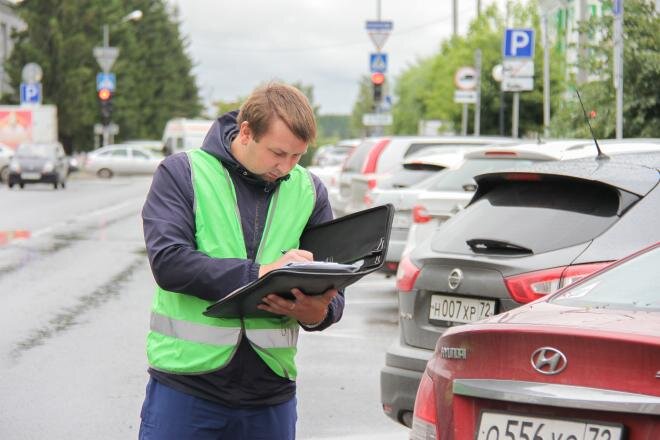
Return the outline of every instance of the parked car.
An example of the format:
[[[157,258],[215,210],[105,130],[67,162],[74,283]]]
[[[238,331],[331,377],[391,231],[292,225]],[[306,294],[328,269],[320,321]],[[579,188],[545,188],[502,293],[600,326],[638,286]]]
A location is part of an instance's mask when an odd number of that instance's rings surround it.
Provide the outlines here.
[[[9,165],[11,160],[14,155],[14,149],[4,144],[0,144],[0,182],[7,182],[9,173]]]
[[[102,178],[110,178],[116,175],[150,175],[154,172],[163,157],[155,155],[149,151],[132,144],[116,144],[103,147],[87,154],[84,167],[89,172],[93,173]]]
[[[381,401],[387,415],[410,426],[417,386],[437,340],[447,329],[504,312],[554,292],[643,247],[660,240],[658,221],[660,217],[660,151],[641,154],[623,154],[604,159],[588,158],[575,160],[547,162],[525,169],[484,174],[476,177],[478,189],[468,206],[448,220],[401,261],[397,274],[397,287],[399,291],[400,336],[388,349],[384,368],[381,372]]]
[[[52,184],[54,189],[65,188],[67,179],[69,166],[68,159],[62,146],[59,142],[54,142],[50,143],[24,143],[19,145],[10,163],[7,182],[10,189],[17,184],[22,190],[25,184],[44,183]]]
[[[528,305],[479,322],[448,329],[439,339],[421,380],[415,403],[411,439],[539,440],[546,439],[601,440],[641,440],[660,438],[660,276],[660,242],[651,248],[619,262],[569,288]]]
[[[354,148],[358,146],[361,142],[361,139],[346,139],[340,141],[335,144],[331,144],[322,146],[317,149],[311,161],[311,165],[320,167],[341,166],[345,159],[350,155]]]
[[[442,147],[455,149],[462,148],[478,147],[498,143],[505,144],[512,143],[511,139],[495,137],[447,136],[432,137],[422,136],[394,136],[381,138],[369,139],[358,147],[355,152],[347,161],[342,169],[339,180],[339,189],[334,200],[331,197],[331,204],[337,215],[343,215],[364,209],[364,197],[367,192],[379,186],[379,183],[387,179],[394,173],[401,169],[404,158],[428,148]]]

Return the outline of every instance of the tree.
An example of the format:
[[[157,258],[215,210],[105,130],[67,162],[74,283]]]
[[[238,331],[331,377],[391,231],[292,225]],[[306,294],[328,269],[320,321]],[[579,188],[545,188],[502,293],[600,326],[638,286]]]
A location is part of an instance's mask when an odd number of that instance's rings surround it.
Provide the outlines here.
[[[93,145],[93,125],[100,122],[99,105],[96,97],[95,78],[100,69],[92,53],[93,47],[102,45],[102,26],[108,23],[110,30],[110,45],[120,48],[119,56],[112,70],[117,76],[117,87],[113,100],[113,119],[120,127],[119,139],[138,138],[160,138],[166,121],[175,116],[192,117],[197,115],[202,109],[192,69],[192,63],[185,51],[186,43],[179,34],[177,12],[168,10],[164,0],[91,0],[84,2],[72,0],[43,0],[38,2],[28,1],[17,4],[17,12],[27,25],[27,29],[14,36],[15,44],[11,56],[5,65],[14,90],[18,92],[21,79],[21,69],[28,62],[37,62],[43,69],[44,103],[55,104],[58,108],[59,138],[68,150],[90,150]],[[122,22],[122,17],[135,8],[143,11],[143,19],[137,23]],[[1,98],[6,103],[16,103],[19,97],[15,93]]]
[[[625,4],[624,23],[624,99],[623,110],[624,124],[623,137],[660,137],[660,91],[657,86],[660,81],[660,56],[658,50],[658,36],[660,32],[660,24],[654,2],[647,0],[627,0]],[[595,116],[591,123],[598,138],[610,138],[615,136],[616,114],[615,90],[613,86],[613,17],[610,13],[612,5],[612,1],[603,1],[603,15],[592,17],[580,26],[580,31],[589,33],[592,37],[587,52],[590,56],[586,59],[579,59],[579,65],[587,69],[590,77],[596,79],[584,84],[576,85],[574,79],[570,85],[569,92],[561,107],[559,114],[553,118],[551,126],[553,134],[574,137],[591,137],[575,92],[577,86],[588,113],[594,110]]]

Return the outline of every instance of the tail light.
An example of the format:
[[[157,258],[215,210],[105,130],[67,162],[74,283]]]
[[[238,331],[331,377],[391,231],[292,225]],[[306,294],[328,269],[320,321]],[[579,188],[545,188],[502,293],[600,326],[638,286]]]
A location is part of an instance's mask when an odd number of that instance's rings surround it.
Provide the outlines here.
[[[415,205],[412,209],[412,215],[414,223],[426,223],[430,221],[432,217],[428,213],[427,208],[421,205]]]
[[[378,142],[371,148],[365,161],[361,172],[364,174],[375,173],[379,157],[382,153],[391,140],[388,139],[383,139]]]
[[[375,188],[377,185],[377,180],[374,178],[370,178],[372,179],[368,179],[367,183],[368,187],[370,190]]]
[[[363,200],[364,204],[367,208],[368,207],[372,206],[373,202],[373,200],[369,192],[368,192],[364,195]]]
[[[412,427],[410,435],[410,440],[436,440],[438,436],[436,428],[437,421],[436,398],[433,382],[430,376],[425,372],[422,376],[415,400]]]
[[[546,270],[532,272],[505,278],[505,282],[512,298],[519,303],[527,303],[557,291],[611,264],[611,262],[597,263],[559,267]]]
[[[397,270],[396,281],[397,289],[402,292],[410,292],[413,288],[417,278],[420,272],[420,268],[413,263],[409,256],[404,256],[400,262]]]

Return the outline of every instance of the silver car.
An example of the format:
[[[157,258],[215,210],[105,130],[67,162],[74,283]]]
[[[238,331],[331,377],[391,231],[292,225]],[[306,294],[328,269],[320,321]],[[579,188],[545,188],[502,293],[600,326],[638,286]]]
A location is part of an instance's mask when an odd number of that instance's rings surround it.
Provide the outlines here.
[[[103,147],[87,154],[85,161],[84,168],[87,172],[93,173],[102,178],[110,178],[116,175],[149,175],[153,174],[163,157],[154,154],[148,150],[132,144],[115,144]]]

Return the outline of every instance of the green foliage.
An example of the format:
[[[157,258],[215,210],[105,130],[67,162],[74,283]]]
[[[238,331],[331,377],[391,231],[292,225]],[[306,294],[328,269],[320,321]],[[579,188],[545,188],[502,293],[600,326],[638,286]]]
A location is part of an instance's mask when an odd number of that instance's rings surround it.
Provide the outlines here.
[[[660,90],[657,85],[660,80],[660,55],[658,39],[660,32],[660,24],[654,2],[647,0],[627,0],[625,4],[624,17],[624,74],[623,133],[624,137],[660,137]],[[615,136],[616,124],[616,91],[613,85],[613,16],[605,12],[602,16],[595,16],[581,26],[581,31],[589,31],[593,37],[588,48],[589,58],[579,60],[580,66],[587,69],[590,76],[597,79],[577,86],[587,111],[596,110],[596,118],[590,121],[597,138],[610,138]],[[576,84],[572,84],[562,103],[559,112],[553,116],[551,127],[553,135],[579,137],[591,137],[574,90]],[[603,5],[603,11],[611,10],[612,1],[605,1]]]
[[[117,78],[117,89],[113,98],[113,120],[121,127],[117,140],[136,138],[160,138],[166,121],[173,117],[196,117],[202,109],[194,76],[191,72],[193,65],[186,52],[187,45],[179,33],[179,24],[176,11],[171,11],[164,0],[41,0],[18,3],[17,13],[27,24],[27,30],[16,35],[12,54],[5,66],[16,93],[1,97],[4,103],[17,103],[22,67],[29,62],[37,62],[43,69],[44,103],[57,105],[60,140],[68,150],[90,150],[93,146],[93,125],[100,122],[99,107],[96,95],[96,74],[101,70],[92,54],[94,46],[102,46],[102,26],[109,24],[110,45],[120,48],[119,56],[112,69]],[[137,22],[123,22],[121,18],[136,8],[143,12],[143,18]]]

